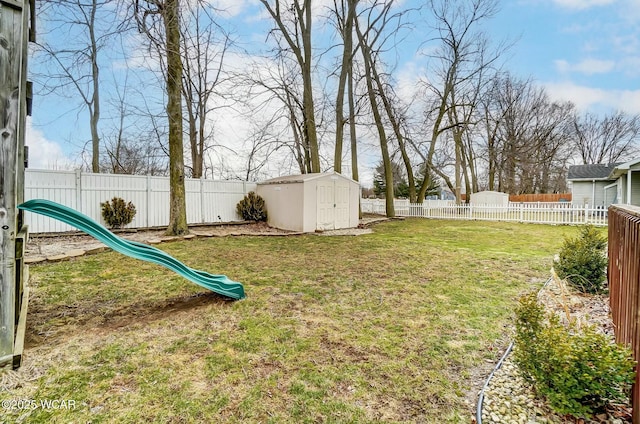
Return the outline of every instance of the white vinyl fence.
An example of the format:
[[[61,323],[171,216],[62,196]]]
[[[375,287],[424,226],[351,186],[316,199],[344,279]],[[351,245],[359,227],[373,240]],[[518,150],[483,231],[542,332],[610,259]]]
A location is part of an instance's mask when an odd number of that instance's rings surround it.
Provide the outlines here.
[[[160,226],[167,226],[169,222],[169,177],[161,177],[84,173],[77,171],[59,171],[26,169],[25,174],[25,200],[36,199],[47,199],[75,209],[104,224],[101,214],[100,203],[119,197],[135,205],[137,213],[132,223],[126,228],[140,228]],[[252,182],[232,181],[218,181],[186,178],[185,182],[187,214],[187,220],[189,224],[237,221],[242,219],[236,214],[236,205],[248,192],[256,190],[256,184]],[[38,214],[26,213],[26,222],[31,233],[60,232],[76,230],[71,226]]]
[[[607,209],[603,207],[592,208],[587,205],[583,206],[566,203],[510,203],[506,206],[502,205],[480,205],[466,204],[456,205],[454,201],[432,200],[427,200],[422,204],[410,204],[408,200],[396,199],[394,203],[396,216],[450,219],[500,221],[507,221],[529,223],[560,224],[590,224],[598,226],[604,226],[608,225]],[[385,199],[361,199],[362,213],[385,214]]]

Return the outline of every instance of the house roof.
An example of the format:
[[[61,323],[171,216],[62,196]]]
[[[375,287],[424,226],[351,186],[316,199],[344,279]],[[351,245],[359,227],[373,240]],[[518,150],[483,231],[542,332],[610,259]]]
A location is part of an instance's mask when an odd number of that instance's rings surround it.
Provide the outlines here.
[[[609,164],[591,164],[570,166],[568,172],[567,180],[609,180],[611,172],[622,163],[611,163]]]
[[[640,159],[635,159],[621,164],[617,164],[615,168],[611,171],[610,178],[611,179],[616,179],[620,177],[622,175],[627,173],[631,168],[639,163],[640,163]]]

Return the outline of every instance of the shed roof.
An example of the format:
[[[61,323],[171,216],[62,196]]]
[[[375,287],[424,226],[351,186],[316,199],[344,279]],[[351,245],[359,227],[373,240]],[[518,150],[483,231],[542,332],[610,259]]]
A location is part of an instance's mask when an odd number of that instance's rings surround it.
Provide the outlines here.
[[[591,164],[570,166],[568,172],[567,180],[609,180],[611,172],[621,163],[612,163],[608,164]]]
[[[340,178],[351,181],[357,183],[357,182],[341,174],[334,172],[330,172],[326,173],[314,173],[291,175],[278,177],[266,180],[258,183],[259,185],[276,184],[287,184],[300,183],[325,177],[335,177]]]

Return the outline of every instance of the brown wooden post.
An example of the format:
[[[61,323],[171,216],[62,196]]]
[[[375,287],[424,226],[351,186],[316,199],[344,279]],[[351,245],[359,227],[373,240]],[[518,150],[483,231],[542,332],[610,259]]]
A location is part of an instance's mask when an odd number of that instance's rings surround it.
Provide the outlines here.
[[[26,237],[26,232],[22,225],[23,220],[16,207],[24,198],[24,147],[26,112],[27,45],[29,37],[30,1],[14,0],[0,0],[0,367],[10,363],[16,366],[15,358],[16,328],[22,303],[22,293],[24,273],[22,254]]]
[[[640,360],[640,207],[627,205],[613,205],[608,208],[609,216],[608,241],[608,276],[611,313],[617,342],[631,347],[635,361]],[[636,365],[636,377],[632,392],[633,424],[640,424],[640,374]]]

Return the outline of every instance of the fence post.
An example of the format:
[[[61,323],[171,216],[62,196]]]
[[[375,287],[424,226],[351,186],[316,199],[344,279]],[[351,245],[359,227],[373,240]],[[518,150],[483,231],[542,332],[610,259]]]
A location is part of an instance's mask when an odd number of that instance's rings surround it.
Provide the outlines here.
[[[203,223],[205,222],[205,214],[204,193],[204,178],[202,175],[200,178],[200,200],[201,206],[200,210],[201,216],[200,222]]]
[[[588,217],[589,205],[587,204],[585,204],[584,213],[584,224],[587,224],[588,222]]]
[[[87,214],[87,213],[82,206],[82,176],[81,169],[80,171],[79,169],[75,171],[75,185],[76,197],[75,195],[76,201],[76,209],[82,212],[83,213]]]
[[[146,206],[145,204],[146,210],[146,222],[145,226],[150,227],[150,219],[151,191],[151,176],[147,174],[146,179]]]
[[[520,203],[520,216],[519,221],[520,223],[524,222],[524,203]]]

